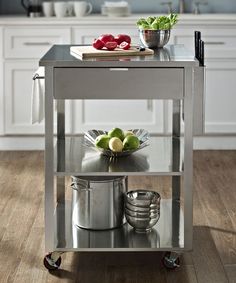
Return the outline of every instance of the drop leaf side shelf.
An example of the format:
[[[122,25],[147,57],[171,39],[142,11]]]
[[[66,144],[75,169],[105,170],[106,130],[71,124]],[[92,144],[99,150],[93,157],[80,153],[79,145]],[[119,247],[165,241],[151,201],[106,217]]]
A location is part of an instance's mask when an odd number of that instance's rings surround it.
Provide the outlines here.
[[[40,66],[45,66],[45,242],[47,254],[44,259],[44,266],[50,270],[57,269],[61,263],[61,253],[71,251],[162,251],[167,252],[163,260],[166,267],[173,268],[179,266],[178,254],[192,249],[193,222],[192,218],[193,210],[192,190],[193,182],[193,106],[198,99],[198,95],[202,98],[204,86],[204,44],[201,40],[201,33],[195,32],[195,56],[181,45],[170,45],[160,50],[156,50],[154,56],[137,56],[122,60],[123,58],[79,60],[70,55],[70,45],[54,45],[40,61]],[[84,176],[128,175],[139,176],[148,175],[170,176],[172,180],[172,198],[162,200],[160,218],[151,233],[140,235],[134,233],[132,227],[127,224],[118,229],[103,231],[89,231],[75,227],[72,222],[72,202],[65,199],[66,186],[65,181],[66,177],[71,175]],[[111,162],[106,158],[83,146],[83,136],[65,136],[65,103],[67,99],[160,99],[173,101],[172,122],[172,134],[168,136],[161,136],[151,137],[149,146],[129,157],[129,163],[125,158],[121,158],[115,162]],[[54,134],[54,100],[57,100],[57,130]],[[183,190],[183,205],[180,199],[181,186]],[[184,124],[184,132],[181,134],[181,124]],[[202,124],[198,122],[201,131]],[[113,88],[116,84],[120,88]]]

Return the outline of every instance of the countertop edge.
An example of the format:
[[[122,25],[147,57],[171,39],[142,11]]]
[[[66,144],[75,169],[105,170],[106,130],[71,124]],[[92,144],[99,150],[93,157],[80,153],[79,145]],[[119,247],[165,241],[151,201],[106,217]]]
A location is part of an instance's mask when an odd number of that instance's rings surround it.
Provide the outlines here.
[[[81,18],[72,17],[58,18],[54,17],[48,18],[44,17],[36,18],[29,18],[22,16],[0,16],[0,26],[19,25],[55,25],[67,26],[74,25],[88,25],[86,26],[95,25],[102,25],[107,24],[112,25],[112,24],[116,25],[118,24],[122,26],[127,25],[134,25],[138,18],[142,17],[146,17],[151,14],[134,14],[128,17],[108,17],[100,15],[94,15],[88,16]],[[220,25],[220,26],[229,24],[236,25],[236,14],[203,14],[199,15],[187,14],[180,14],[180,19],[177,27],[183,25],[189,25],[194,24],[203,25],[207,24]],[[158,16],[158,14],[155,15]]]

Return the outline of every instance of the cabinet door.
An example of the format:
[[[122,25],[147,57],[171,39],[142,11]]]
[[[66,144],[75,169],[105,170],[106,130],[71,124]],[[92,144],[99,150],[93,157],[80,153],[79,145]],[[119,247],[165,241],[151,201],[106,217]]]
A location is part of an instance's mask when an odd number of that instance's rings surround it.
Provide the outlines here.
[[[5,134],[42,134],[44,131],[43,123],[31,125],[31,96],[32,80],[33,74],[38,67],[38,62],[5,62],[5,82],[4,86],[5,106]]]
[[[210,134],[229,134],[236,133],[236,117],[235,112],[236,98],[235,94],[236,84],[235,77],[236,79],[236,61],[235,63],[236,55],[236,32],[230,27],[227,29],[222,29],[216,27],[204,29],[201,27],[191,27],[181,30],[177,29],[173,31],[173,42],[176,44],[185,44],[185,46],[194,52],[194,30],[201,30],[203,39],[205,42],[206,87],[204,108],[205,129],[205,133]]]
[[[31,104],[32,82],[32,78],[34,73],[38,67],[38,61],[30,61],[26,62],[18,61],[6,62],[5,67],[4,89],[5,111],[4,115],[5,117],[5,134],[25,134],[27,135],[44,134],[44,120],[40,123],[31,124]],[[66,115],[65,119],[66,125],[66,133],[71,133],[71,121],[73,118],[71,115],[71,101],[66,101]],[[54,112],[55,128],[56,133],[56,111]]]
[[[75,133],[80,133],[85,131],[89,129],[103,129],[108,130],[114,127],[120,127],[125,129],[138,128],[144,128],[149,131],[153,133],[163,133],[163,106],[162,101],[136,100],[84,100],[82,101],[73,101],[74,124],[73,127]]]
[[[125,129],[142,127],[154,133],[163,133],[163,101],[141,100],[85,100],[83,101],[77,101],[73,103],[75,122],[73,126],[75,133],[80,133],[89,129],[96,128],[105,129],[109,129],[116,126],[119,126]],[[74,28],[72,31],[73,44],[91,44],[92,41],[101,34],[104,33],[118,34],[123,33],[129,34],[132,38],[132,44],[139,44],[139,39],[138,30],[134,27],[133,29],[125,26],[115,27],[110,27],[110,28],[103,26],[92,29],[88,27]]]
[[[236,113],[235,109],[236,103],[236,97],[235,93],[236,89],[236,62],[222,61],[214,60],[216,61],[206,62],[206,88],[205,109],[205,129],[206,133],[236,133]]]
[[[0,136],[4,134],[4,101],[3,92],[4,94],[3,85],[4,80],[3,77],[4,72],[3,65],[3,47],[1,43],[0,45],[0,79],[2,83],[0,83]],[[0,27],[0,42],[3,42],[3,28]]]

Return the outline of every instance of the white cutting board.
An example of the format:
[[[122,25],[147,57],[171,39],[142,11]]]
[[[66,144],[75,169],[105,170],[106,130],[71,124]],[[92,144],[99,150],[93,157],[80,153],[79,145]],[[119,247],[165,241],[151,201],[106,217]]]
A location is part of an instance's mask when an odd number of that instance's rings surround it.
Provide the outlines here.
[[[134,56],[153,55],[154,53],[155,52],[151,49],[146,48],[144,51],[139,51],[136,47],[132,47],[128,50],[125,50],[117,48],[115,50],[111,51],[105,50],[106,49],[98,50],[91,46],[72,46],[74,47],[70,47],[71,54],[80,57],[81,59],[90,58],[103,57],[122,56]]]

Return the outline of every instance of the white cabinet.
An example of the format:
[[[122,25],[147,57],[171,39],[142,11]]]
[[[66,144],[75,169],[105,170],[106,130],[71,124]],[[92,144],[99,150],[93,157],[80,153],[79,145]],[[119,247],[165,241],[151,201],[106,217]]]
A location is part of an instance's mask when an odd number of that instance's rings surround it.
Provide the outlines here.
[[[109,130],[113,127],[120,127],[125,129],[138,128],[142,127],[150,131],[150,132],[159,133],[163,132],[163,106],[162,102],[153,101],[147,100],[138,100],[134,101],[128,100],[93,100],[95,101],[87,100],[81,101],[76,101],[76,106],[74,103],[74,120],[75,122],[73,126],[74,131],[77,133],[83,132],[87,130],[96,128]]]
[[[10,61],[12,62],[5,62],[5,69],[4,87],[5,109],[5,134],[39,134],[44,132],[44,128],[43,124],[39,124],[31,125],[31,95],[32,79],[32,75],[38,67],[38,62],[22,62],[20,61],[16,62]]]
[[[20,61],[14,62],[10,61],[5,63],[5,68],[4,66],[5,74],[5,82],[4,86],[5,102],[4,107],[5,111],[5,134],[16,135],[31,135],[44,134],[44,120],[40,123],[31,124],[31,97],[32,81],[33,73],[37,70],[38,66],[38,62],[31,61],[25,62]],[[71,133],[72,129],[71,120],[72,120],[71,113],[72,101],[66,101],[66,125],[67,133]],[[56,110],[54,113],[54,119],[56,119]]]
[[[3,67],[3,47],[1,43],[0,46],[0,82],[1,80],[0,87],[0,136],[3,135],[4,135],[4,90],[3,81],[4,83],[3,76],[4,72]],[[3,42],[3,30],[0,26],[0,42]]]
[[[4,118],[4,134],[26,135],[44,134],[44,122],[37,124],[31,124],[31,94],[33,73],[37,70],[39,58],[45,54],[53,44],[70,44],[71,40],[70,35],[70,28],[66,27],[54,27],[36,26],[32,27],[24,26],[13,26],[4,28],[3,39],[4,56],[3,60],[4,70]]]
[[[206,73],[206,86],[204,111],[205,125],[205,134],[229,134],[236,133],[236,116],[235,112],[236,98],[235,94],[236,84],[236,29],[228,26],[227,29],[218,27],[214,27],[188,27],[180,29],[176,29],[173,33],[173,42],[176,44],[185,44],[188,48],[194,52],[194,37],[193,39],[194,30],[201,30],[203,39],[205,41]]]
[[[70,44],[70,29],[63,27],[34,27],[32,28],[21,26],[17,27],[7,27],[4,32],[5,32],[4,49],[5,58],[20,58],[24,59],[29,58],[41,58],[48,50],[53,44]]]
[[[217,59],[236,58],[236,28],[229,26],[226,28],[222,28],[219,26],[209,27],[195,26],[190,27],[182,27],[179,29],[173,30],[172,37],[173,43],[178,44],[183,44],[189,48],[190,50],[194,51],[194,31],[197,30],[201,31],[202,35],[202,39],[204,40],[205,44],[205,57],[208,59]]]
[[[215,60],[207,63],[206,74],[206,86],[205,109],[205,129],[206,133],[221,133],[219,134],[228,133],[236,133],[236,70],[236,61],[221,61]]]

